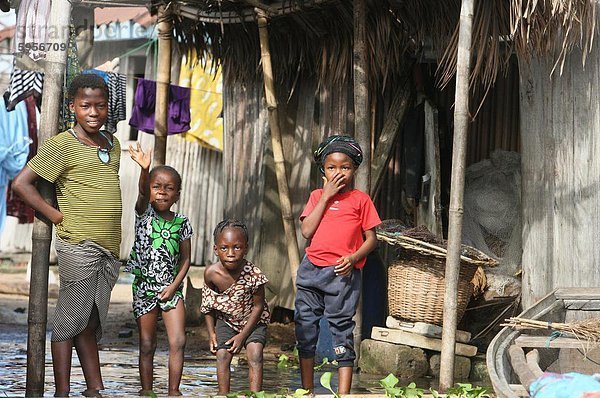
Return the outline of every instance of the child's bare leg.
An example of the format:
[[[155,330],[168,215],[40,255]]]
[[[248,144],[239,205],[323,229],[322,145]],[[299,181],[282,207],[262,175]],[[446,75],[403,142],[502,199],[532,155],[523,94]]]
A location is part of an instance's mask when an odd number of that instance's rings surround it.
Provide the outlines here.
[[[246,347],[247,356],[249,368],[249,385],[250,391],[258,392],[262,390],[263,372],[263,344],[258,342],[249,342]]]
[[[87,390],[100,390],[104,389],[100,368],[98,348],[96,337],[96,331],[100,324],[100,322],[97,308],[94,304],[90,318],[86,327],[83,331],[74,338],[74,343],[80,362],[86,382]]]
[[[137,319],[139,338],[139,366],[140,378],[142,389],[141,394],[147,393],[153,389],[153,359],[156,347],[156,327],[159,309],[157,307]]]
[[[73,339],[62,341],[51,341],[51,349],[53,365],[53,369],[55,382],[55,397],[65,397],[69,395],[70,389],[70,377]]]
[[[352,382],[353,372],[353,367],[349,366],[344,367],[338,367],[338,378],[339,380],[338,391],[339,394],[349,394]]]
[[[312,358],[300,358],[299,361],[300,365],[301,381],[303,389],[309,390],[312,393],[314,393],[314,357]]]
[[[217,377],[219,389],[219,394],[225,394],[229,393],[230,389],[230,366],[233,356],[230,352],[225,349],[219,349],[216,354],[217,360]]]
[[[169,341],[169,396],[181,395],[179,388],[182,374],[184,359],[184,350],[186,341],[185,330],[185,308],[183,300],[179,300],[176,308],[163,312],[163,317]]]

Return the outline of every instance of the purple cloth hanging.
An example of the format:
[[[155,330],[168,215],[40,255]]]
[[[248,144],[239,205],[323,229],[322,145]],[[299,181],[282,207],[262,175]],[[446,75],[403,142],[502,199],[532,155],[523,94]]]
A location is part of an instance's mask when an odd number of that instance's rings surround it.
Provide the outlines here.
[[[131,126],[143,131],[150,133],[154,133],[155,121],[156,82],[144,79],[139,79],[135,95],[132,113],[129,123]],[[170,85],[169,90],[167,133],[169,135],[187,132],[190,128],[190,88]]]

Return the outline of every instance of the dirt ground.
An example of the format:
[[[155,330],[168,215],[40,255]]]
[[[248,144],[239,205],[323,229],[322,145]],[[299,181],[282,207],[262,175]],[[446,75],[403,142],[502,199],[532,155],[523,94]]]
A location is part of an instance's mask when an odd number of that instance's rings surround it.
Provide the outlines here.
[[[0,255],[0,397],[23,397],[26,389],[26,374],[29,290],[27,274],[27,261],[8,260]],[[131,310],[131,276],[122,272],[112,294],[108,317],[99,346],[102,371],[107,396],[136,395],[139,388],[139,377],[137,364],[138,344],[137,326]],[[187,343],[181,390],[185,395],[198,396],[207,396],[216,393],[215,357],[209,351],[206,327],[201,321],[186,326]],[[279,385],[299,387],[299,379],[294,371],[279,373],[276,366],[277,359],[283,351],[291,351],[294,343],[294,333],[293,324],[272,323],[269,327],[268,342],[264,350],[265,366],[265,388],[275,391]],[[49,277],[48,318],[46,340],[44,397],[53,394],[53,376],[50,343],[51,322],[58,295],[58,275],[55,267],[51,267]],[[164,324],[160,321],[157,327],[157,349],[154,360],[155,370],[155,389],[160,396],[167,389],[168,340]],[[232,390],[242,390],[247,387],[245,355],[243,351],[233,359],[236,377],[232,377]],[[76,395],[86,387],[78,358],[74,353],[71,377],[71,390]],[[202,286],[203,268],[193,268],[189,274],[194,287]],[[197,301],[185,299],[189,307],[194,307]]]

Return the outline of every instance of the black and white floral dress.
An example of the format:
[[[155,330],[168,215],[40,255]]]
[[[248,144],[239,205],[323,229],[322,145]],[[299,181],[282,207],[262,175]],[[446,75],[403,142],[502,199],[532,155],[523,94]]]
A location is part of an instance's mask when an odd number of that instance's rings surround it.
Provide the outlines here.
[[[156,213],[150,203],[145,212],[140,215],[136,214],[135,227],[135,240],[125,271],[134,274],[134,280],[132,284],[133,298],[133,311],[136,319],[152,310],[158,305],[164,311],[175,308],[179,300],[183,298],[183,282],[179,287],[172,299],[168,301],[160,301],[158,297],[159,293],[173,282],[179,270],[180,246],[181,242],[190,238],[193,232],[189,219],[183,215],[176,212],[172,220],[165,220]]]

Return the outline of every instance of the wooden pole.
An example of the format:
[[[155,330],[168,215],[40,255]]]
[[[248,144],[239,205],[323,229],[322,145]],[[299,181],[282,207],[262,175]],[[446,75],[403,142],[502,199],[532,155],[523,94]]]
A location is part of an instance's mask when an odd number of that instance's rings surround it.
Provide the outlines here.
[[[27,356],[26,397],[43,396],[45,375],[45,352],[48,294],[49,257],[52,232],[52,226],[50,222],[42,220],[36,216],[33,227],[32,236],[32,251],[29,294]],[[50,36],[48,40],[52,48],[65,49],[48,51],[46,57],[44,71],[44,87],[42,95],[42,105],[38,136],[40,145],[57,133],[60,102],[55,99],[61,98],[66,65],[69,34],[69,23],[71,12],[71,3],[67,0],[53,0],[51,7],[48,25],[58,33]],[[54,203],[55,194],[53,185],[43,179],[39,179],[37,187],[44,200],[49,203]]]
[[[455,348],[457,320],[457,294],[460,266],[460,259],[463,213],[463,203],[466,150],[469,116],[469,80],[470,70],[472,25],[475,0],[462,0],[459,30],[456,82],[454,120],[453,152],[451,178],[451,191],[449,213],[449,227],[446,265],[442,344],[439,387],[442,392],[453,385]]]
[[[362,166],[358,168],[355,179],[355,188],[367,193],[370,193],[371,161],[371,136],[369,114],[369,99],[367,73],[368,66],[367,61],[366,30],[366,13],[367,11],[366,0],[354,0],[354,34],[353,57],[353,91],[354,95],[355,133],[355,138],[363,150],[363,161]],[[356,314],[354,318],[355,323],[354,338],[355,351],[359,356],[362,333],[362,322],[363,302],[361,293]]]
[[[267,18],[263,10],[259,9],[255,9],[258,19],[258,26],[261,54],[261,59],[265,90],[265,97],[269,115],[269,124],[271,132],[271,138],[276,175],[281,209],[286,241],[287,250],[294,290],[296,289],[296,277],[300,259],[299,251],[294,220],[290,198],[284,159],[278,112],[278,106],[276,98],[269,45],[269,39],[267,25]]]
[[[168,114],[169,88],[171,72],[171,39],[172,25],[171,16],[164,4],[159,6],[158,17],[158,52],[156,55],[158,58],[156,92],[155,117],[155,122],[154,133],[155,137],[153,161],[154,166],[164,165],[166,158],[166,149],[168,129]]]

